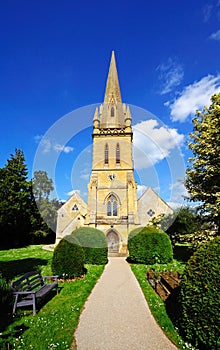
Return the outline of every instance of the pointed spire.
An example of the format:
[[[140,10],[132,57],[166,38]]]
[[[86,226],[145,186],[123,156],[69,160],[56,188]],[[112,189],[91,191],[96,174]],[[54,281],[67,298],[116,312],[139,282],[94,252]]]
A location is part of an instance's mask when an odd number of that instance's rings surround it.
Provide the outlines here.
[[[120,103],[122,102],[121,97],[120,89],[116,64],[114,51],[112,51],[111,61],[110,64],[107,82],[106,84],[106,88],[104,100],[104,103],[109,103],[113,98],[116,103],[118,102]]]
[[[98,128],[99,126],[99,115],[98,108],[97,106],[94,114],[93,123],[94,128]]]

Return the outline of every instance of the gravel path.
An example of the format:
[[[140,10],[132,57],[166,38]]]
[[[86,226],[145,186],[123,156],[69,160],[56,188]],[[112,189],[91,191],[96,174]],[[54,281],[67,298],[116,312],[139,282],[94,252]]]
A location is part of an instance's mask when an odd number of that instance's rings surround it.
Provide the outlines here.
[[[103,274],[93,290],[80,317],[80,321],[75,334],[77,347],[78,350],[169,350],[178,350],[168,339],[157,324],[150,312],[149,308],[138,283],[125,258],[109,258],[109,263],[107,264]]]

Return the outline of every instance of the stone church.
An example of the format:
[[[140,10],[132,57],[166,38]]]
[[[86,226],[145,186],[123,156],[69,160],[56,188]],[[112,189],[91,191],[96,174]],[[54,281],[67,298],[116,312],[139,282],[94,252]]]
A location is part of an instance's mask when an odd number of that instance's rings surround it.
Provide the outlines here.
[[[107,238],[108,243],[109,253],[114,253],[127,254],[127,245],[128,235],[130,231],[140,226],[146,226],[153,217],[163,213],[168,214],[174,212],[150,187],[145,191],[139,199],[137,199],[137,186],[134,176],[132,133],[132,117],[128,106],[122,102],[114,52],[112,52],[104,99],[104,102],[96,109],[93,120],[93,146],[92,167],[90,179],[88,186],[88,204],[81,198],[78,192],[74,193],[58,211],[57,229],[56,238],[57,242],[77,228],[82,227],[93,227],[103,231]]]

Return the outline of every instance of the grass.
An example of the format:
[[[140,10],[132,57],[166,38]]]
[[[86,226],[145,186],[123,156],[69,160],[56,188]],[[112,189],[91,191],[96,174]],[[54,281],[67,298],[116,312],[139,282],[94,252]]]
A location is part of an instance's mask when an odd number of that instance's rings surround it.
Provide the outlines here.
[[[50,267],[53,253],[50,251],[43,250],[41,245],[32,245],[24,248],[5,250],[0,251],[0,270],[3,277],[10,281],[18,277],[26,272],[39,269],[41,270],[43,275],[51,274],[51,269]]]
[[[103,272],[104,266],[86,265],[87,273],[85,277],[71,282],[58,283],[61,289],[59,294],[54,297],[42,307],[35,317],[31,310],[19,311],[13,323],[8,326],[1,334],[0,349],[36,349],[40,350],[53,349],[70,349],[73,341],[74,332],[77,326],[80,314],[87,299],[98,279]],[[8,279],[15,278],[27,271],[38,268],[42,270],[43,275],[51,275],[50,264],[52,257],[52,252],[42,250],[41,246],[29,246],[31,247],[0,252],[0,268],[3,267],[3,275]]]

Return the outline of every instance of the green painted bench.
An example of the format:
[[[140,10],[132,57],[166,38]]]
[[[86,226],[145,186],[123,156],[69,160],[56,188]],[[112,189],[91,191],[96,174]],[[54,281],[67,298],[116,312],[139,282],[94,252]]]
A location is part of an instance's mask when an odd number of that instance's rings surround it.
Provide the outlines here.
[[[13,314],[15,314],[17,307],[33,306],[33,314],[36,315],[36,306],[38,301],[44,297],[51,291],[55,288],[58,295],[58,276],[42,276],[40,271],[33,271],[24,274],[24,275],[15,281],[11,284],[12,292],[15,297],[15,300],[13,308]],[[46,283],[49,279],[50,283]]]

